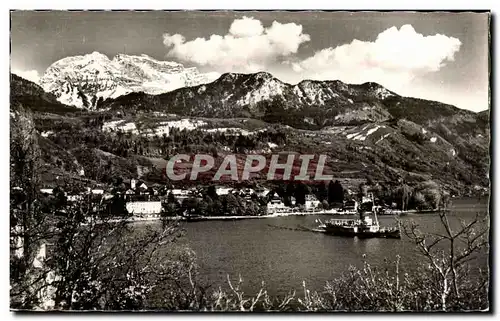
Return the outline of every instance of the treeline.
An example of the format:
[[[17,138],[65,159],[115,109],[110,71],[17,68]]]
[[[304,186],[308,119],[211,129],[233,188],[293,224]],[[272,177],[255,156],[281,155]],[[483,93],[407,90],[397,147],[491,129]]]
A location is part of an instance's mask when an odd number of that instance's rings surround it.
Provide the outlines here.
[[[199,215],[206,216],[261,216],[267,214],[266,201],[265,197],[259,197],[255,195],[249,198],[236,194],[219,195],[215,194],[200,197],[188,197],[180,202],[171,194],[169,194],[167,202],[163,203],[163,209],[162,216],[195,216]]]
[[[61,130],[55,129],[56,134],[48,137],[57,145],[69,149],[85,146],[89,148],[96,148],[123,157],[128,157],[133,155],[169,158],[172,154],[202,152],[215,154],[224,147],[230,147],[230,152],[241,153],[258,149],[268,149],[268,142],[280,146],[287,143],[287,134],[282,130],[272,128],[246,135],[236,133],[210,132],[199,128],[192,130],[171,128],[168,134],[150,136],[142,135],[137,135],[119,130],[108,133],[98,130],[81,128],[63,122],[59,126]]]
[[[360,185],[358,195],[366,196],[372,192],[375,199],[375,205],[380,205],[402,210],[431,210],[448,208],[450,200],[450,194],[445,190],[435,181],[425,181],[411,186],[404,183],[395,184],[390,182],[385,184],[380,182]]]

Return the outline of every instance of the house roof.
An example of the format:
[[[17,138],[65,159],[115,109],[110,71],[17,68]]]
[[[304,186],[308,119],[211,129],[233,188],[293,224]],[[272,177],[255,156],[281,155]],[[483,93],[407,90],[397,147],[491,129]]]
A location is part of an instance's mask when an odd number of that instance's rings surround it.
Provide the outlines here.
[[[226,195],[230,193],[233,189],[231,188],[218,188],[220,187],[216,188],[216,191],[217,195]]]

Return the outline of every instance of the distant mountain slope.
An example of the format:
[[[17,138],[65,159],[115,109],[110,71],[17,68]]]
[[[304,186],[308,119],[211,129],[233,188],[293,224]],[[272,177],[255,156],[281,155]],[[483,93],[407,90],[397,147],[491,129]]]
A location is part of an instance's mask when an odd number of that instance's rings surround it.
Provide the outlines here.
[[[54,113],[63,113],[74,112],[79,109],[59,103],[54,95],[46,92],[38,85],[14,74],[10,74],[10,93],[11,109],[14,108],[20,104],[34,111]]]
[[[436,123],[443,122],[456,129],[470,130],[487,126],[488,118],[475,113],[442,103],[415,98],[403,97],[375,83],[367,83],[359,85],[351,85],[338,81],[303,81],[296,85],[287,84],[267,73],[262,72],[254,74],[243,74],[227,73],[212,83],[180,89],[161,95],[131,94],[108,100],[103,104],[104,108],[177,113],[183,115],[209,117],[252,117],[285,124],[300,128],[320,129],[326,126],[355,124],[404,118],[424,126],[431,126]]]
[[[54,94],[60,102],[82,108],[94,109],[103,99],[117,97],[132,92],[144,92],[152,94],[164,93],[178,88],[206,83],[215,79],[214,74],[200,74],[196,68],[185,68],[182,64],[166,61],[159,61],[146,55],[137,56],[120,54],[110,60],[107,56],[97,52],[81,56],[67,57],[51,64],[40,79],[40,83],[44,90]]]
[[[329,158],[328,166],[336,176],[350,182],[352,186],[368,178],[398,184],[400,179],[413,183],[432,180],[449,190],[460,193],[464,190],[488,185],[489,161],[489,112],[474,113],[441,103],[399,96],[377,84],[348,85],[338,81],[321,82],[305,81],[294,86],[284,83],[265,73],[249,75],[226,74],[212,83],[189,88],[182,88],[166,94],[156,95],[133,93],[104,101],[100,111],[84,111],[57,103],[53,95],[44,92],[41,87],[14,75],[11,79],[11,117],[16,117],[15,107],[21,105],[32,111],[38,134],[44,165],[53,181],[65,176],[78,178],[81,168],[85,170],[85,177],[97,182],[109,182],[114,176],[126,179],[150,172],[145,177],[161,183],[165,181],[160,169],[150,170],[176,153],[208,153],[222,155],[233,152],[270,154],[280,152],[327,154]]]
[[[458,157],[469,163],[482,164],[481,173],[487,165],[490,130],[489,125],[489,117],[486,112],[476,113],[438,102],[401,96],[375,83],[366,83],[359,85],[351,85],[338,81],[303,81],[296,85],[291,85],[274,78],[271,74],[262,72],[254,74],[241,74],[227,73],[212,83],[186,88],[182,88],[162,95],[132,94],[105,101],[103,106],[110,109],[137,112],[157,111],[189,116],[225,118],[234,117],[256,118],[267,122],[287,125],[297,128],[316,130],[333,126],[347,126],[405,120],[415,124],[415,132],[407,134],[417,137],[426,131],[435,133],[452,145]]]
[[[143,96],[142,101],[135,95],[123,96],[105,103],[104,108],[166,111],[185,115],[209,117],[252,117],[271,120],[285,116],[281,122],[295,127],[316,128],[347,122],[352,118],[355,123],[360,116],[364,121],[381,121],[389,119],[390,115],[382,108],[378,101],[396,94],[374,83],[369,83],[362,85],[348,85],[338,81],[304,81],[296,85],[289,85],[275,78],[271,74],[262,72],[254,74],[237,74],[231,73],[225,74],[212,83],[186,88],[182,88],[168,93],[150,97]],[[359,114],[359,117],[351,116],[351,114]]]

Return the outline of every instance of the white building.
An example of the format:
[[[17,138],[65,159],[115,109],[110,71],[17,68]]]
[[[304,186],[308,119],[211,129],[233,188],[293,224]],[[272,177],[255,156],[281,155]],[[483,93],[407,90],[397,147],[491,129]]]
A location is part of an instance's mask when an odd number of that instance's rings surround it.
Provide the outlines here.
[[[231,188],[221,187],[217,187],[216,190],[216,194],[219,196],[224,195],[228,195],[233,189]]]
[[[280,213],[287,212],[291,211],[290,207],[286,206],[282,201],[280,198],[273,198],[267,205],[267,212],[270,213]]]
[[[370,195],[366,196],[362,196],[362,202],[361,200],[362,205],[364,203],[368,203],[372,202],[372,199]]]
[[[306,210],[310,210],[318,208],[320,202],[315,196],[311,195],[306,195],[306,200],[304,206]]]
[[[260,197],[266,197],[270,191],[269,189],[265,188],[264,189],[258,192],[257,195]]]
[[[67,200],[70,202],[75,202],[80,201],[84,198],[80,195],[67,195]]]
[[[173,189],[169,192],[174,195],[176,199],[184,199],[188,197],[190,192],[189,190],[179,189]]]
[[[160,201],[149,201],[145,202],[127,202],[126,204],[126,208],[129,214],[141,216],[144,215],[149,215],[147,216],[154,215],[159,215],[161,212],[162,207]]]

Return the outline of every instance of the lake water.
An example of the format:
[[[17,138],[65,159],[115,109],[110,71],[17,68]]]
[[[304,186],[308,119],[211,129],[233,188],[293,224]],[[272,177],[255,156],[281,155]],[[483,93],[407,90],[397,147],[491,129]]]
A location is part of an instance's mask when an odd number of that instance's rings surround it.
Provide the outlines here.
[[[271,295],[283,295],[292,290],[301,290],[303,280],[310,289],[321,290],[327,282],[347,271],[350,265],[362,267],[364,254],[369,263],[376,266],[384,263],[384,259],[394,261],[399,253],[403,269],[411,269],[424,258],[418,255],[414,244],[404,237],[400,240],[375,238],[365,239],[332,236],[319,233],[274,228],[273,226],[295,228],[299,226],[316,227],[315,220],[319,218],[323,220],[334,217],[330,215],[308,215],[234,221],[209,221],[182,223],[182,227],[187,231],[184,240],[195,252],[203,281],[217,286],[227,286],[227,274],[236,282],[240,274],[244,282],[243,288],[248,294],[258,290],[264,280],[268,291]],[[459,224],[459,219],[472,220],[478,211],[483,216],[487,214],[488,206],[486,199],[455,199],[449,218],[452,225]],[[414,220],[423,232],[429,232],[441,230],[440,220],[438,214],[410,214],[400,218],[404,221]],[[485,251],[473,263],[476,267],[487,268],[487,255]],[[383,226],[396,225],[394,216],[382,216],[378,219]]]

